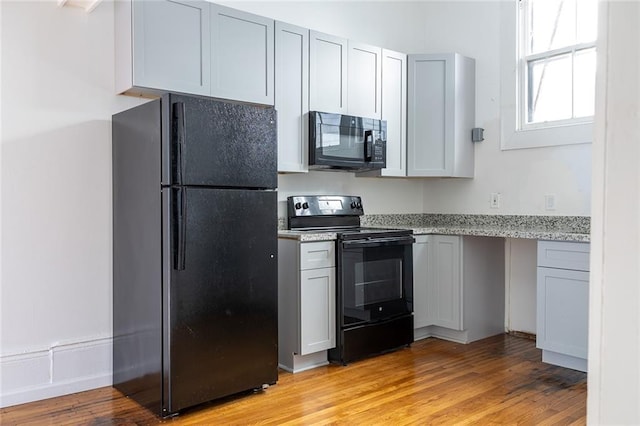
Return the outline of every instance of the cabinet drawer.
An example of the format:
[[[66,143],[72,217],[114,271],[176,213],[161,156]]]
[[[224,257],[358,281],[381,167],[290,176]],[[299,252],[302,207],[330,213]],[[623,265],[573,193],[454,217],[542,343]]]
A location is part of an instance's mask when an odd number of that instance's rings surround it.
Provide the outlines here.
[[[321,242],[302,243],[300,246],[300,269],[302,270],[322,268],[331,267],[335,266],[335,241],[323,241]]]
[[[563,269],[585,271],[589,271],[589,261],[590,243],[551,241],[539,241],[537,249],[537,262],[538,266]]]

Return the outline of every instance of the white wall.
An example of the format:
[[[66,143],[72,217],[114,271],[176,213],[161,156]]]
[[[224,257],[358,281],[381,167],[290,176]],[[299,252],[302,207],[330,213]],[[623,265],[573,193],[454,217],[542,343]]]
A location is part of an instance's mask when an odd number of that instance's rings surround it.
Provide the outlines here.
[[[536,290],[537,252],[537,240],[509,238],[505,240],[505,304],[505,325],[508,330],[536,334],[536,300],[537,294]]]
[[[0,347],[2,406],[23,401],[25,396],[39,398],[74,390],[110,384],[111,290],[111,114],[138,103],[139,99],[114,96],[113,33],[113,5],[106,2],[89,15],[77,8],[58,8],[55,2],[2,1],[1,158],[2,220],[1,323]]]
[[[592,244],[590,290],[589,355],[588,376],[588,420],[589,424],[618,425],[640,425],[640,172],[640,120],[640,84],[637,77],[640,71],[640,2],[601,2],[600,37],[598,44],[598,67],[596,125],[596,138],[594,146],[594,175]]]
[[[279,217],[286,217],[286,197],[293,195],[334,194],[343,195],[358,195],[362,196],[365,214],[410,213],[423,213],[422,181],[418,180],[405,179],[369,178],[355,177],[354,173],[315,171],[307,174],[280,174],[278,180],[278,197],[279,201],[278,212]]]

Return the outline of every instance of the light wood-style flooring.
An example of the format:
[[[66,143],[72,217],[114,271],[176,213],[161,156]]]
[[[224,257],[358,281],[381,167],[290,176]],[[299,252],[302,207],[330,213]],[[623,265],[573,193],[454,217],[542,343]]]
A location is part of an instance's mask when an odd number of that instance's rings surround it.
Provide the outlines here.
[[[226,399],[192,409],[170,419],[161,420],[131,400],[109,387],[7,408],[0,410],[0,425],[151,425],[161,423],[180,425],[297,425],[324,424],[347,425],[494,425],[498,424],[545,425],[586,424],[586,373],[540,363],[541,354],[532,340],[506,335],[500,335],[465,345],[430,338],[416,342],[409,348],[355,362],[347,366],[331,365],[296,374],[281,372],[278,384],[263,391]]]

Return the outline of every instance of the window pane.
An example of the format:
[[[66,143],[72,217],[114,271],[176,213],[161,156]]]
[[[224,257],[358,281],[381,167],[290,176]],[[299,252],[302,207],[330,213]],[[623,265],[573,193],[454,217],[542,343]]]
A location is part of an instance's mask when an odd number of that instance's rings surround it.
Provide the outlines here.
[[[528,67],[530,83],[528,90],[528,122],[532,123],[568,119],[572,117],[572,73],[571,54],[529,62]]]
[[[597,39],[597,12],[598,4],[597,0],[578,0],[577,3],[577,43],[583,43],[592,42]]]
[[[595,84],[596,62],[596,54],[595,49],[586,49],[576,53],[574,61],[574,117],[581,117],[590,116],[594,114]]]
[[[529,5],[529,24],[531,41],[529,45],[532,54],[568,46],[575,44],[576,36],[575,20],[576,20],[575,0],[530,0]]]

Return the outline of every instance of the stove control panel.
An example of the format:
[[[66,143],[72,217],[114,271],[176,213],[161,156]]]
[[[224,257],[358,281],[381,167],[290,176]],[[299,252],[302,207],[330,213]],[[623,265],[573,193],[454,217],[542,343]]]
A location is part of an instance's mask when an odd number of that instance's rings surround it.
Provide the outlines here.
[[[357,196],[316,195],[310,196],[291,196],[287,198],[288,214],[288,218],[306,216],[354,216],[358,217],[364,214],[361,197]]]

